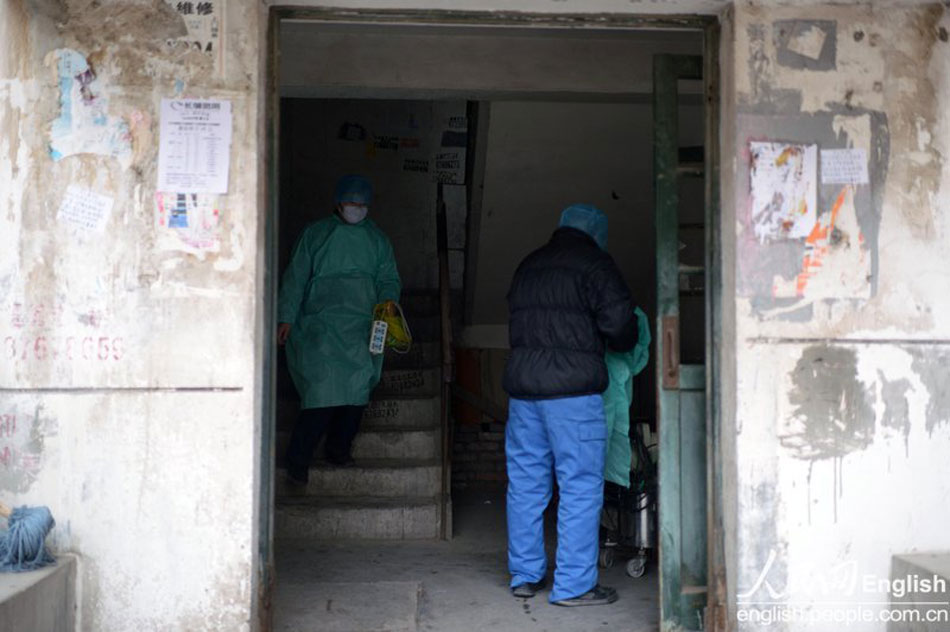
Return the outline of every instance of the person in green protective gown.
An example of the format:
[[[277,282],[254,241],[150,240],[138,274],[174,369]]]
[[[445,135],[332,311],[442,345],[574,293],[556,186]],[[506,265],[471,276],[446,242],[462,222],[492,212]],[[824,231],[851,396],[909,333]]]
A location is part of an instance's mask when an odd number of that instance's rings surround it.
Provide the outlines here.
[[[386,300],[399,301],[401,284],[392,248],[387,236],[366,216],[372,200],[372,188],[367,178],[347,175],[338,182],[335,194],[336,207],[331,215],[308,226],[295,246],[281,283],[278,307],[278,344],[285,344],[290,374],[301,398],[301,412],[293,431],[286,455],[287,473],[293,482],[306,483],[314,448],[326,432],[326,458],[333,464],[346,466],[353,463],[350,451],[371,392],[380,379],[383,356],[369,353],[369,342],[375,305]]]

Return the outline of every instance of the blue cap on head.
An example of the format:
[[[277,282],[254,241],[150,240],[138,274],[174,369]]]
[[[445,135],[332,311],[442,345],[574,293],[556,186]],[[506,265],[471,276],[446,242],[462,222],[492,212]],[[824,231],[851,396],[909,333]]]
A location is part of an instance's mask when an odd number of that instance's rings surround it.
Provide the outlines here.
[[[566,208],[562,211],[559,227],[570,227],[583,231],[594,239],[601,249],[606,250],[607,242],[607,217],[603,211],[591,205],[575,204]]]
[[[373,192],[371,183],[365,177],[353,175],[343,176],[338,182],[335,191],[334,199],[336,203],[349,203],[360,204],[368,206],[371,204]]]

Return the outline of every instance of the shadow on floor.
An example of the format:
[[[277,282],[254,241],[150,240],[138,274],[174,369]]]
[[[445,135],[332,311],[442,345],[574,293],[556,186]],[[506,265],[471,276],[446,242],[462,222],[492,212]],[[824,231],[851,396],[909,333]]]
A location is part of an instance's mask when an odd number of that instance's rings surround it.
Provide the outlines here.
[[[548,590],[531,599],[515,599],[508,590],[504,494],[493,493],[470,493],[454,497],[455,537],[450,541],[320,541],[280,540],[276,545],[277,582],[274,597],[274,630],[280,632],[478,632],[486,630],[505,632],[609,631],[642,632],[658,630],[657,575],[655,564],[650,565],[645,576],[636,580],[625,575],[623,559],[600,573],[600,583],[616,588],[621,599],[608,606],[564,608],[547,603]],[[553,572],[553,533],[549,528],[548,543],[550,566]]]

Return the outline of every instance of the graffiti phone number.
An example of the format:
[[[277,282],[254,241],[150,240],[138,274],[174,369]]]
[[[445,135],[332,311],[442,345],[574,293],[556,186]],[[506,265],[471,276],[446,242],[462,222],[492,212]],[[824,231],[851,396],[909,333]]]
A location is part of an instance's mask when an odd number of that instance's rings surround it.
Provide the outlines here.
[[[120,361],[124,354],[123,338],[106,336],[70,336],[61,338],[44,336],[28,337],[7,336],[3,342],[2,357],[13,360],[33,360],[42,361],[63,358],[69,361]]]

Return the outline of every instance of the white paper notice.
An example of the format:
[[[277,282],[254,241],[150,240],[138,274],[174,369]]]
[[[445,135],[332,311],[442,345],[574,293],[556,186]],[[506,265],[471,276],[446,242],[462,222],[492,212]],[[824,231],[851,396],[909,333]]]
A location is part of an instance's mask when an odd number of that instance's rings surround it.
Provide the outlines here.
[[[860,147],[855,149],[830,149],[821,151],[821,178],[822,184],[868,184],[869,180],[866,151]]]
[[[807,237],[815,226],[817,214],[817,146],[774,142],[750,142],[751,167],[752,221],[756,237],[761,242]]]
[[[158,179],[157,191],[172,191],[190,193],[212,193],[223,194],[227,192],[230,149],[232,133],[231,102],[222,100],[201,100],[163,99],[161,105],[161,116]]]
[[[113,204],[113,198],[76,185],[70,185],[67,189],[57,214],[57,220],[67,225],[97,232],[103,232],[110,215]]]

